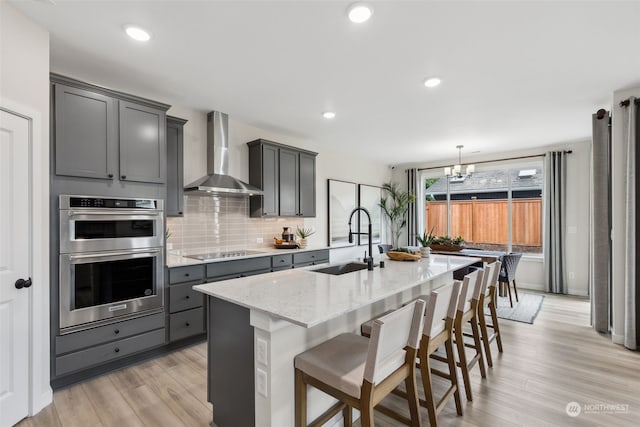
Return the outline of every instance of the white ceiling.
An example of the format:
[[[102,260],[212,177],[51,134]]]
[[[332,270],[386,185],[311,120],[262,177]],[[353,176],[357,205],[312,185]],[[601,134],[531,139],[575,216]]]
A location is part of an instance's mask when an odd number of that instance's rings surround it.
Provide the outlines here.
[[[386,164],[456,158],[456,145],[465,144],[463,155],[478,151],[487,154],[590,138],[592,112],[609,107],[614,90],[640,86],[640,2],[636,1],[494,1],[373,1],[375,11],[371,20],[357,26],[346,19],[347,1],[87,1],[11,0],[14,6],[51,31],[51,70],[131,93],[203,111],[220,110],[248,124],[310,140],[320,145],[346,150]],[[123,32],[124,24],[137,24],[151,31],[153,39],[145,45],[131,41]],[[430,90],[421,85],[426,76],[441,76],[443,84]],[[324,110],[334,110],[338,116],[330,122],[320,116]]]

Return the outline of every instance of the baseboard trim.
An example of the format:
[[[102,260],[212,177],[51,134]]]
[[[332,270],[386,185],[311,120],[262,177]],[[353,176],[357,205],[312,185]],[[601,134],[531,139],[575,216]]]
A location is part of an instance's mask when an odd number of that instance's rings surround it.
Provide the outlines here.
[[[612,333],[611,332],[612,342],[615,344],[624,345],[624,335],[620,334]]]

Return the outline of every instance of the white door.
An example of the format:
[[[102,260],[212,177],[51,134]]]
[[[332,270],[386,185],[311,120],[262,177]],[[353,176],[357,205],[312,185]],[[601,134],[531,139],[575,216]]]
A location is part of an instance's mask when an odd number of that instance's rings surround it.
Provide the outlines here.
[[[16,288],[16,283],[19,279],[28,280],[30,275],[30,251],[29,244],[31,240],[29,222],[30,217],[29,152],[29,121],[23,118],[0,110],[0,427],[11,426],[28,415],[29,367],[29,303],[31,287]]]

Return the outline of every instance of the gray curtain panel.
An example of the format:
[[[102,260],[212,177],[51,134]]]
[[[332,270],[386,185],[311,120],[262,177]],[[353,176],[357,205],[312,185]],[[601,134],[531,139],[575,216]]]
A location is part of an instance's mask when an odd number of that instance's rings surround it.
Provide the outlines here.
[[[416,239],[417,227],[417,210],[421,203],[416,199],[415,201],[410,203],[407,215],[407,245],[416,245],[417,243]],[[417,180],[418,172],[416,168],[407,169],[407,185],[408,193],[411,194],[417,195]]]
[[[607,112],[599,118],[595,113],[592,117],[592,131],[593,139],[591,155],[591,176],[590,221],[589,238],[590,242],[589,281],[589,288],[591,297],[592,325],[598,332],[608,333],[610,329],[610,303],[611,229],[610,160],[610,113]]]
[[[626,154],[625,181],[625,222],[625,312],[624,343],[625,347],[636,350],[639,339],[638,334],[640,330],[637,310],[638,304],[638,272],[636,268],[637,254],[637,218],[636,213],[638,201],[636,194],[636,190],[638,178],[636,169],[638,136],[637,131],[638,109],[635,103],[635,98],[631,97],[623,117],[623,124],[624,136],[623,143]]]
[[[565,267],[565,255],[566,179],[566,158],[568,154],[561,151],[555,152],[546,152],[544,160],[544,206],[543,210],[544,246],[545,288],[547,292],[562,294],[567,294]]]

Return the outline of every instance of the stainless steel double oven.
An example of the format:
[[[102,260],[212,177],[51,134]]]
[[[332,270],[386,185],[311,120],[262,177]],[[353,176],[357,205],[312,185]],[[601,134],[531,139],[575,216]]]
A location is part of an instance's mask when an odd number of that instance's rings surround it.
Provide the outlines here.
[[[164,234],[163,201],[154,199],[138,199],[59,195],[60,239],[59,272],[60,322],[61,334],[111,321],[115,318],[127,318],[162,310],[163,304]]]

